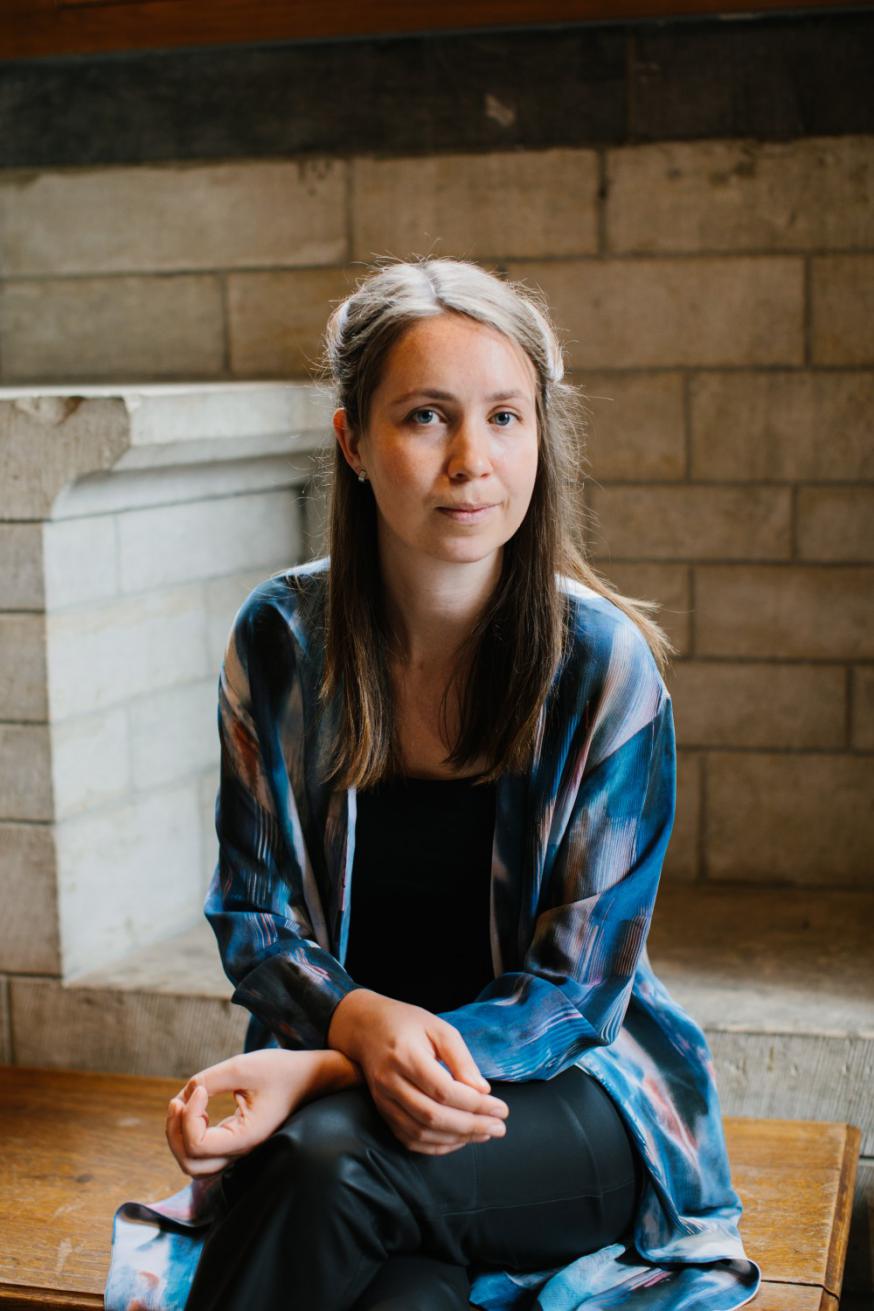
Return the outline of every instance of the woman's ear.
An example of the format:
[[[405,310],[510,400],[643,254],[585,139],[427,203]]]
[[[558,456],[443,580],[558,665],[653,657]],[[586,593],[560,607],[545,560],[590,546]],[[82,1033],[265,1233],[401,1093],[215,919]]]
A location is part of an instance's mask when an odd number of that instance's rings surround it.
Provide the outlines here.
[[[349,424],[345,408],[339,407],[333,414],[332,423],[336,438],[346,459],[353,471],[357,475],[360,464],[358,436]]]

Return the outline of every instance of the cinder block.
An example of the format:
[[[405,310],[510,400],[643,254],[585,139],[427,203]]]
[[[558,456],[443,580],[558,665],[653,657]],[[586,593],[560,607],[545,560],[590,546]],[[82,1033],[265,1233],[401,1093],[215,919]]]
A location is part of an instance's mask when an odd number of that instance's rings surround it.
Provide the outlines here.
[[[56,858],[53,830],[46,824],[20,823],[0,823],[0,903],[4,908],[0,920],[0,970],[13,973],[35,973],[60,974],[61,969],[56,880]]]
[[[715,1029],[703,1026],[712,1052],[723,1115],[762,1118],[819,1119],[850,1122],[862,1129],[863,1147],[874,1142],[870,1090],[874,1069],[874,1045],[868,1037],[833,1037],[826,1032],[800,1033],[746,1033]]]
[[[46,649],[45,618],[43,614],[0,613],[0,719],[45,722],[48,712],[46,677]]]
[[[56,610],[102,600],[118,593],[118,554],[116,534],[116,517],[109,515],[85,517],[44,523],[43,529],[46,610]]]
[[[874,487],[828,488],[800,487],[797,494],[797,535],[799,557],[809,560],[874,562]]]
[[[811,260],[811,354],[813,363],[837,365],[862,365],[874,363],[874,254],[820,256]]]
[[[590,503],[597,518],[597,531],[593,538],[592,547],[595,557],[771,560],[791,557],[791,496],[788,489],[768,487],[727,487],[688,484],[684,485],[591,487]]]
[[[803,749],[808,748],[838,748],[846,745],[846,671],[843,667],[743,662],[684,660],[673,664],[670,683],[678,740],[688,746]]]
[[[758,365],[794,365],[803,363],[803,260],[793,256],[741,257],[647,258],[508,263],[510,277],[524,277],[544,290],[553,316],[567,342],[570,366],[578,369],[661,368]]]
[[[0,721],[0,819],[36,822],[53,819],[51,764],[48,726],[44,724],[5,724]]]
[[[4,487],[3,515],[5,519],[35,521],[49,519],[60,491],[84,475],[111,469],[130,445],[130,424],[124,400],[119,397],[95,397],[86,399],[74,396],[42,395],[34,387],[34,394],[0,400],[0,474]]]
[[[216,726],[217,700],[216,678],[209,678],[138,698],[129,704],[128,713],[133,786],[139,791],[162,786],[198,773],[218,760],[219,744]]]
[[[851,697],[852,711],[851,745],[858,750],[874,750],[874,668],[862,666],[853,668]]]
[[[131,697],[208,676],[202,585],[189,584],[114,600],[84,610],[62,611],[47,617],[49,656],[49,682],[53,722],[122,704]]]
[[[228,325],[231,373],[238,377],[254,378],[263,377],[313,379],[317,374],[326,324],[333,308],[353,290],[362,269],[330,268],[231,274],[228,278]]]
[[[45,172],[29,179],[26,186],[14,178],[0,185],[0,264],[9,276],[149,272],[323,263],[347,258],[345,203],[346,163],[337,159],[319,160],[234,162],[182,167],[145,165]]]
[[[706,767],[706,846],[709,878],[833,886],[870,886],[872,850],[874,846],[874,812],[871,807],[871,759],[843,754],[733,753],[709,752]]]
[[[298,490],[284,488],[276,491],[206,499],[139,510],[119,517],[118,525],[120,585],[123,592],[131,593],[196,579],[219,576],[244,567],[263,567],[277,557],[291,559],[300,541]]]
[[[128,400],[131,445],[149,448],[156,457],[163,451],[186,454],[190,443],[226,454],[229,440],[237,443],[234,453],[240,457],[233,470],[239,476],[253,472],[242,459],[284,454],[290,445],[288,439],[309,441],[329,432],[333,408],[330,388],[282,381],[277,383],[232,381],[207,384],[191,383],[138,392],[134,401]]]
[[[775,370],[770,372],[696,373],[690,380],[690,404],[692,439],[692,477],[705,479],[758,480],[813,480],[823,482],[874,478],[874,446],[870,439],[870,417],[874,409],[874,372],[794,371]]]
[[[182,1082],[194,1073],[243,1050],[249,1012],[222,998],[209,996],[181,996],[174,989],[150,990],[64,986],[47,978],[16,978],[11,981],[10,1005],[15,1042],[14,1060],[18,1065],[114,1071],[127,1075],[177,1076]]]
[[[683,379],[679,373],[627,374],[606,374],[588,373],[577,379],[584,388],[588,412],[585,439],[587,460],[586,472],[597,481],[624,480],[676,480],[687,476],[683,407]]]
[[[660,606],[653,617],[665,631],[681,656],[690,652],[691,608],[688,566],[670,563],[628,562],[611,560],[607,568],[598,563],[597,572],[607,577],[612,585],[624,595],[645,600],[657,600]]]
[[[387,252],[403,257],[424,253],[470,259],[488,256],[532,257],[594,253],[597,249],[597,153],[589,149],[550,149],[466,155],[438,155],[378,160],[359,158],[353,161],[353,258],[366,260]]]
[[[874,138],[868,136],[807,137],[789,142],[738,140],[667,141],[607,150],[606,220],[608,250],[616,252],[654,252],[837,249],[874,245]]]
[[[780,566],[761,564],[756,567],[700,564],[695,567],[694,651],[698,655],[769,657],[809,660],[871,659],[874,654],[874,629],[870,600],[874,583],[874,569],[861,566]]]
[[[35,523],[0,523],[0,610],[29,610],[40,611],[44,608],[43,559],[40,526]],[[0,466],[0,480],[4,476]]]
[[[208,275],[180,275],[7,282],[0,292],[0,376],[6,381],[55,381],[58,377],[93,382],[121,379],[127,381],[218,377],[224,370],[223,312],[219,279]]]
[[[54,800],[54,818],[59,820],[121,800],[127,793],[131,785],[130,751],[126,713],[122,706],[101,712],[81,715],[54,723],[51,729]]]
[[[874,1070],[872,959],[868,949],[874,900],[870,890],[744,885],[706,881],[693,887],[663,887],[656,905],[648,945],[654,969],[674,997],[700,1023],[711,1045],[723,1109],[729,1115],[847,1120],[861,1128],[864,1142],[874,1143],[874,1104],[869,1093]]]
[[[677,789],[675,819],[663,867],[663,880],[669,884],[696,880],[700,876],[701,774],[701,758],[700,753],[683,749],[678,740],[677,765]]]
[[[175,932],[202,911],[199,801],[196,782],[171,785],[60,823],[55,829],[58,858],[58,903],[63,930],[65,979],[116,960],[122,954]]]

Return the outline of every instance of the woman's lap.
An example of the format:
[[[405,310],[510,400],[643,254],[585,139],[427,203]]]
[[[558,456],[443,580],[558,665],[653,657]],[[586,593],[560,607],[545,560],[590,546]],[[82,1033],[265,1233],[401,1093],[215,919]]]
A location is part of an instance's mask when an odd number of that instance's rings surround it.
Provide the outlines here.
[[[363,1084],[311,1102],[295,1111],[268,1140],[224,1173],[223,1192],[228,1210],[204,1248],[191,1309],[245,1305],[245,1296],[215,1301],[199,1295],[215,1283],[229,1257],[237,1270],[259,1263],[259,1304],[281,1306],[280,1296],[270,1301],[268,1284],[282,1282],[285,1294],[314,1278],[310,1294],[325,1311],[392,1311],[394,1299],[400,1307],[404,1289],[425,1283],[423,1267],[399,1258],[417,1253],[447,1265],[431,1271],[446,1274],[447,1293],[442,1301],[436,1292],[415,1300],[407,1293],[409,1311],[434,1311],[462,1300],[464,1283],[451,1266],[527,1270],[554,1268],[618,1239],[632,1223],[642,1176],[641,1162],[610,1096],[585,1072],[573,1066],[549,1081],[493,1082],[492,1092],[508,1103],[507,1135],[439,1156],[410,1151],[394,1136]],[[249,1249],[232,1254],[239,1221]],[[254,1296],[254,1285],[238,1275],[240,1288]],[[332,1274],[326,1268],[336,1258],[342,1267]],[[295,1234],[303,1251],[293,1252]],[[326,1267],[323,1279],[313,1265]]]
[[[591,1076],[573,1066],[550,1081],[492,1082],[492,1094],[508,1102],[507,1135],[442,1156],[407,1153],[411,1167],[421,1176],[429,1221],[444,1238],[437,1256],[453,1251],[456,1261],[505,1269],[536,1269],[556,1265],[611,1242],[632,1223],[640,1179],[638,1157],[611,1098]],[[456,1240],[452,1249],[447,1246],[450,1235]]]

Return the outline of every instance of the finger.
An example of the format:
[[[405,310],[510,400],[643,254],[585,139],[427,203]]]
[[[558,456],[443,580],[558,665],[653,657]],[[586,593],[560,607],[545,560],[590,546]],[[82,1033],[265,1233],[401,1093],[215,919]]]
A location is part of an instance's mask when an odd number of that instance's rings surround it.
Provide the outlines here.
[[[506,1102],[490,1093],[490,1086],[480,1073],[460,1033],[446,1022],[440,1030],[437,1037],[438,1053],[454,1077],[453,1091],[461,1100],[466,1109],[474,1109],[479,1112],[505,1119],[509,1116],[509,1107]],[[472,1107],[465,1091],[460,1093],[458,1089],[465,1089],[469,1085],[475,1093],[478,1088],[484,1089]]]
[[[417,1061],[413,1063],[412,1077],[419,1088],[427,1096],[440,1104],[493,1118],[504,1119],[509,1115],[509,1108],[504,1101],[489,1094],[483,1094],[456,1079],[436,1060]]]
[[[399,1129],[404,1136],[403,1140],[409,1145],[412,1140],[433,1145],[463,1145],[467,1140],[456,1134],[430,1128],[414,1117],[400,1100],[386,1091],[383,1095],[386,1101],[391,1104],[391,1115],[394,1122],[391,1126],[397,1137]]]
[[[202,1142],[208,1123],[207,1107],[208,1103],[208,1096],[202,1085],[198,1085],[190,1093],[182,1108],[181,1123],[182,1136],[186,1153],[190,1157],[204,1156],[206,1154],[202,1149]]]
[[[185,1105],[177,1098],[173,1098],[171,1102],[167,1117],[166,1127],[168,1144],[180,1167],[184,1172],[194,1177],[221,1171],[229,1162],[225,1157],[207,1157],[199,1158],[191,1156],[186,1151],[182,1133],[182,1119]]]
[[[498,1117],[459,1109],[429,1096],[413,1083],[401,1076],[395,1089],[385,1089],[386,1094],[398,1101],[408,1113],[419,1125],[437,1133],[467,1140],[473,1135],[487,1133],[498,1137],[505,1132],[505,1124]]]
[[[466,1143],[455,1147],[449,1146],[420,1146],[414,1143],[408,1144],[408,1150],[424,1154],[435,1155],[445,1155],[458,1150]]]
[[[248,1152],[263,1139],[264,1135],[250,1111],[243,1092],[234,1093],[238,1109],[233,1115],[226,1117],[217,1125],[209,1126],[207,1093],[203,1085],[198,1085],[183,1108],[182,1121],[182,1135],[187,1156],[198,1159],[213,1158],[227,1160]]]
[[[174,1098],[171,1104],[167,1119],[167,1139],[173,1153],[181,1167],[188,1174],[198,1174],[216,1168],[217,1164],[209,1158],[197,1159],[189,1155],[186,1150],[182,1132],[183,1113],[185,1108],[180,1099]]]
[[[438,1027],[436,1034],[430,1034],[436,1043],[440,1056],[445,1062],[454,1077],[459,1081],[484,1094],[489,1094],[490,1086],[479,1070],[463,1038],[457,1029],[447,1022]]]

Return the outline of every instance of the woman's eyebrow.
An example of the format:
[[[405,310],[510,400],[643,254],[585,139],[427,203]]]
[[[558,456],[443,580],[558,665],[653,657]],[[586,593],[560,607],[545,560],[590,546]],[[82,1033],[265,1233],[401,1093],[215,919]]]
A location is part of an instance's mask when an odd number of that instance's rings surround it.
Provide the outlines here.
[[[436,388],[419,388],[402,394],[394,398],[391,404],[396,405],[418,396],[444,400],[456,400],[457,398],[453,393]],[[484,398],[489,402],[494,402],[510,400],[530,400],[531,397],[517,390],[495,392]]]

